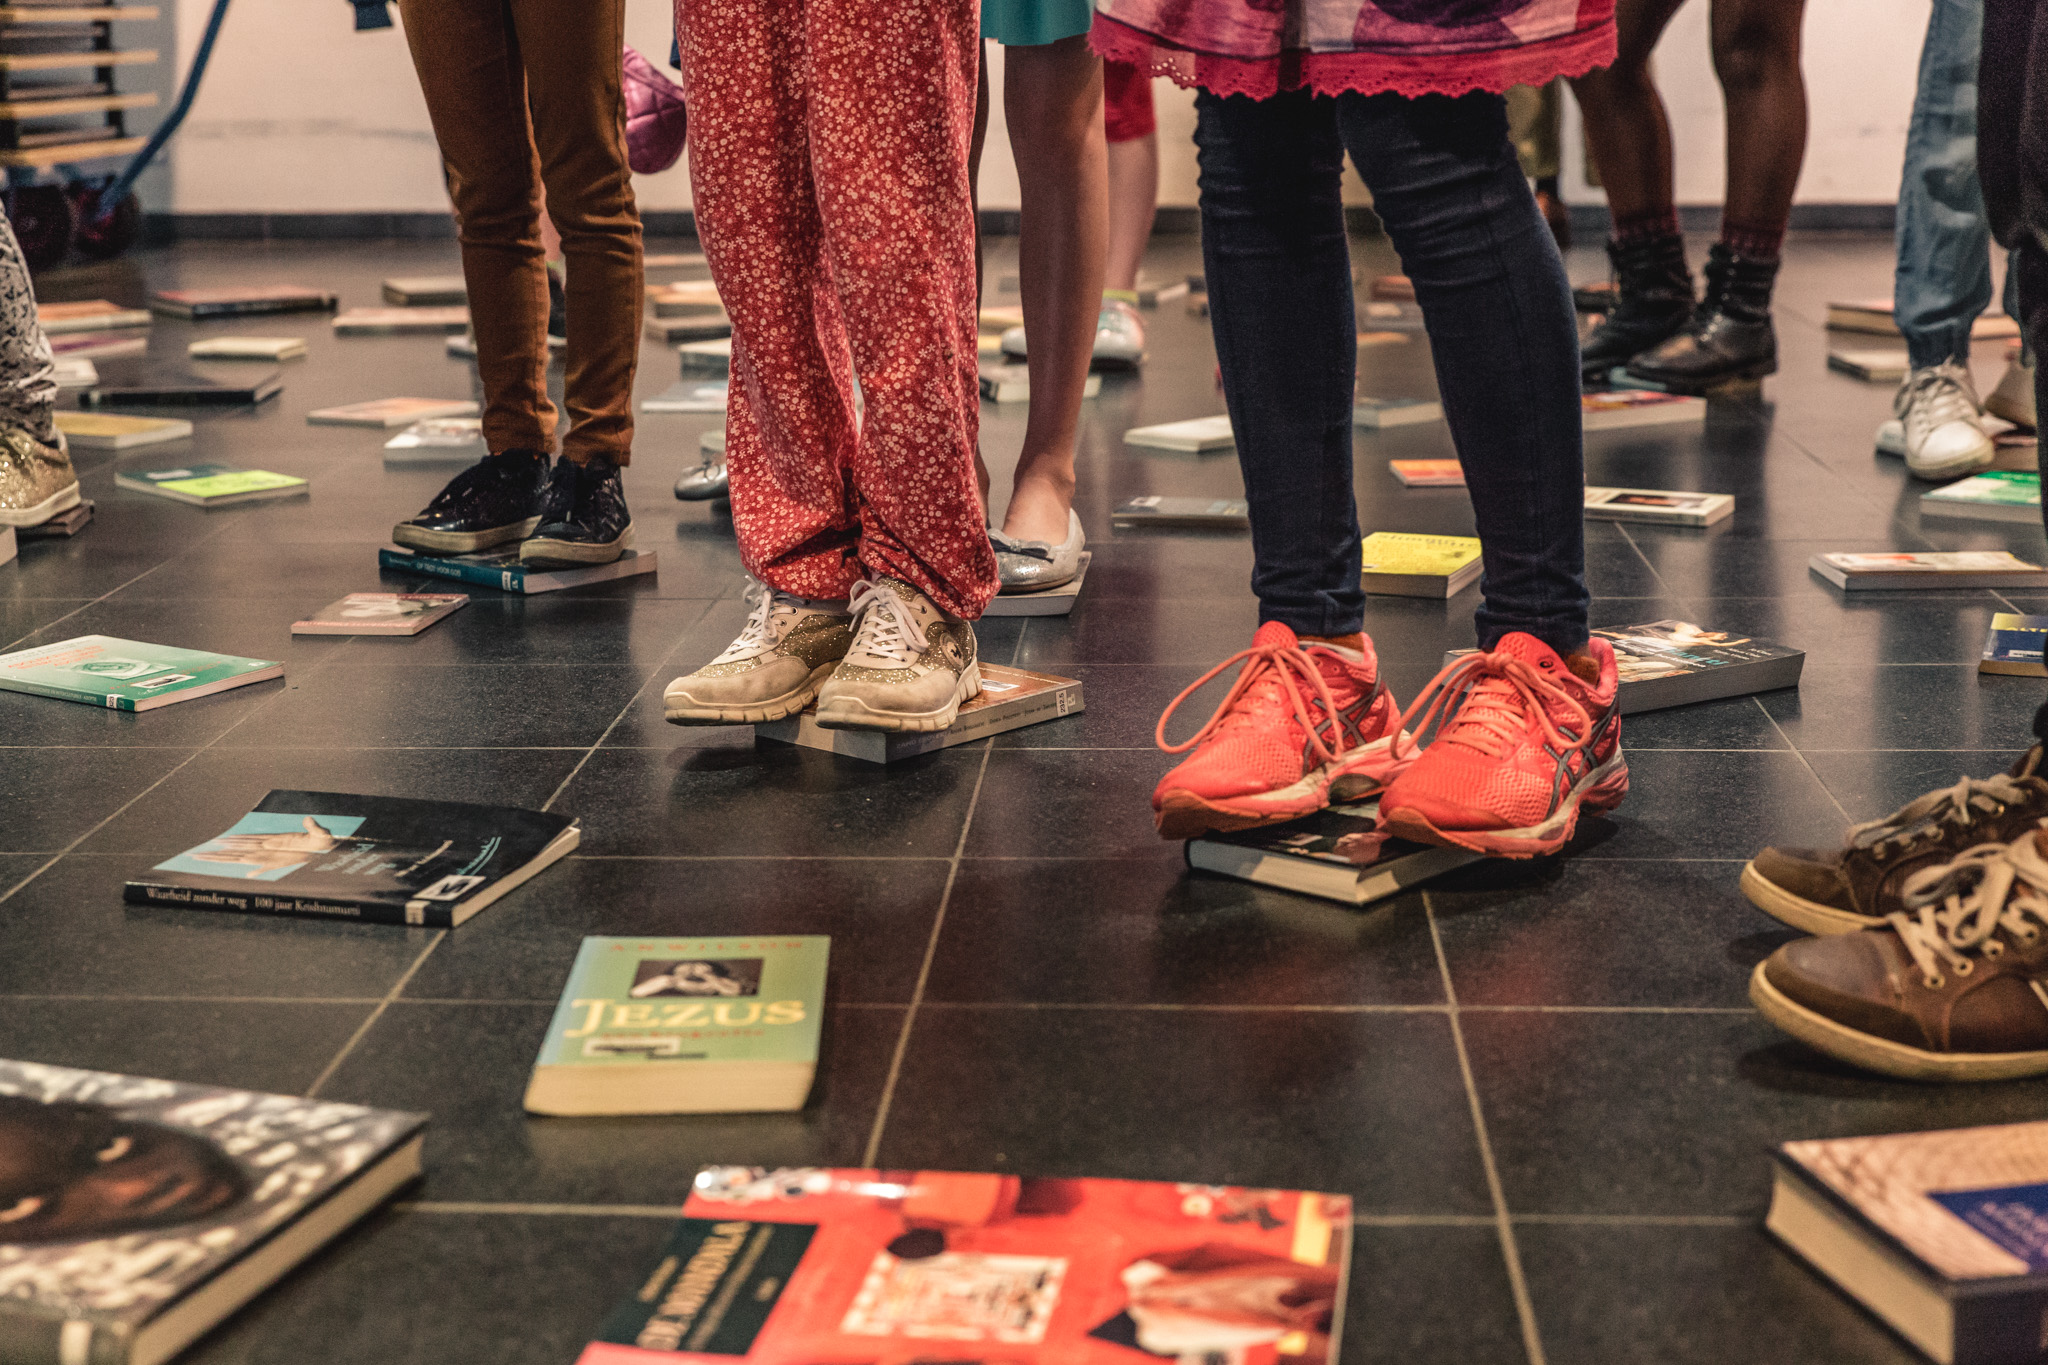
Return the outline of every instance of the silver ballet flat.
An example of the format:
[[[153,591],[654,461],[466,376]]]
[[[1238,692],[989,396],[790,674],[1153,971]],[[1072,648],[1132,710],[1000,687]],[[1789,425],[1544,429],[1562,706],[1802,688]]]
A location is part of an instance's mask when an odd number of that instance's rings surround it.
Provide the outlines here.
[[[726,463],[721,459],[714,463],[708,462],[683,474],[675,485],[674,494],[678,499],[688,501],[702,501],[729,498],[729,483]]]
[[[1058,545],[1013,539],[992,528],[989,534],[996,553],[1001,593],[1037,591],[1062,586],[1078,576],[1085,537],[1077,514],[1070,509],[1067,538]]]

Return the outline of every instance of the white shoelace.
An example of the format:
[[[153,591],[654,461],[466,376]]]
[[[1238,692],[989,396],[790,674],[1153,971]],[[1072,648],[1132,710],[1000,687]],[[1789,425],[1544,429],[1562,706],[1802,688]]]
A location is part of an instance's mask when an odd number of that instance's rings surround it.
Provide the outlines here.
[[[1905,836],[1926,821],[1967,826],[1974,821],[1976,811],[1995,813],[2003,806],[2026,801],[2028,793],[2010,775],[2000,774],[1986,779],[1962,778],[1954,786],[1927,793],[1888,816],[1850,827],[1849,846],[1869,848],[1880,855],[1886,842],[1911,843]]]
[[[1980,418],[1980,408],[1967,371],[1953,361],[1913,371],[1901,396],[1900,414],[1905,424],[1909,442],[1952,422],[1961,421],[1977,424]]]
[[[900,666],[910,666],[924,652],[927,643],[925,630],[907,603],[891,588],[884,584],[862,580],[854,583],[848,609],[859,617],[860,624],[847,655],[864,654],[888,660]]]
[[[1909,908],[1886,917],[1917,965],[1928,990],[1940,990],[1946,983],[1943,967],[1963,977],[1975,971],[1974,953],[1993,959],[2005,953],[2006,944],[1994,936],[2001,927],[2023,948],[2034,944],[2048,920],[2048,867],[2029,836],[2007,845],[1980,844],[1945,865],[1924,869],[1908,878],[1901,893]]]
[[[809,605],[803,600],[772,589],[760,581],[750,579],[743,599],[752,606],[751,615],[741,633],[713,663],[720,664],[752,658],[776,646],[787,632],[789,621]]]

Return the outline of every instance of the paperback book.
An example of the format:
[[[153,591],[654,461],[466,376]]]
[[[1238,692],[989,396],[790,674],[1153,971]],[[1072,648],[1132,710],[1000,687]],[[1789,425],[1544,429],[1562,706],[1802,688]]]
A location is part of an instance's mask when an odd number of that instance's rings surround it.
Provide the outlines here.
[[[620,1278],[629,1291],[578,1358],[578,1365],[650,1365],[667,1361],[802,1365],[830,1362],[986,1362],[990,1365],[1110,1365],[1159,1359],[1189,1365],[1318,1365],[1339,1360],[1350,1261],[1352,1206],[1348,1195],[1225,1186],[904,1170],[727,1167],[700,1170],[673,1233],[648,1269]]]
[[[1584,512],[1589,519],[1694,526],[1712,525],[1732,515],[1736,503],[1732,495],[1588,486],[1585,491]]]
[[[1021,304],[1012,306],[982,307],[978,315],[978,328],[983,331],[999,333],[1025,324]]]
[[[389,429],[431,419],[475,416],[480,405],[469,400],[398,397],[314,410],[306,414],[309,424],[357,426]]]
[[[1376,277],[1369,285],[1369,298],[1375,301],[1394,302],[1413,302],[1415,298],[1414,286],[1409,276],[1396,274]]]
[[[382,281],[381,291],[385,301],[394,306],[449,306],[466,304],[467,290],[465,277],[461,275],[416,277],[393,277]]]
[[[1333,805],[1299,820],[1249,830],[1208,835],[1185,843],[1185,858],[1190,868],[1354,905],[1366,905],[1480,859],[1483,855],[1455,846],[1429,846],[1381,836],[1377,829],[1377,801]]]
[[[96,509],[96,502],[86,499],[70,508],[55,514],[34,526],[19,528],[19,538],[24,540],[66,538],[72,537],[90,523]]]
[[[682,374],[726,375],[730,373],[731,341],[727,338],[720,340],[709,340],[683,343],[677,347]]]
[[[304,478],[213,463],[196,463],[145,470],[123,470],[116,474],[116,487],[152,494],[203,507],[212,507],[305,494],[310,486]]]
[[[1444,599],[1453,596],[1479,578],[1482,570],[1480,540],[1471,537],[1379,532],[1366,536],[1362,543],[1362,585],[1368,594]]]
[[[989,602],[983,613],[985,617],[1064,616],[1071,614],[1083,588],[1092,556],[1092,551],[1082,550],[1079,561],[1079,570],[1073,579],[1056,587],[1038,590],[1000,593]]]
[[[187,420],[116,415],[112,414],[60,411],[54,415],[55,424],[73,448],[121,450],[187,438],[193,434],[193,424]]]
[[[120,361],[103,366],[100,381],[80,391],[79,402],[82,408],[154,406],[252,406],[274,397],[283,387],[281,375],[275,369],[266,374],[231,380],[177,366],[153,364],[145,361]]]
[[[1850,350],[1830,348],[1827,359],[1828,369],[1868,382],[1894,382],[1903,379],[1910,367],[1907,352],[1894,349],[1858,349]]]
[[[675,282],[644,286],[651,310],[659,317],[678,316],[686,309],[723,311],[724,306],[714,280]]]
[[[572,1116],[733,1112],[786,1112],[802,1109],[815,1075],[826,986],[829,939],[823,936],[778,935],[713,939],[584,937],[526,1089],[523,1107],[531,1113]]]
[[[413,636],[469,604],[469,595],[460,593],[352,593],[315,613],[312,617],[293,623],[292,633],[303,635],[368,635]]]
[[[813,708],[783,721],[755,724],[756,739],[820,749],[880,765],[1078,713],[1084,709],[1083,684],[1078,680],[980,662],[981,695],[962,704],[954,724],[946,731],[892,733],[819,727]]]
[[[331,324],[336,335],[379,335],[457,332],[469,327],[469,309],[464,306],[388,308],[352,308],[337,314]]]
[[[145,310],[123,308],[107,300],[100,299],[87,301],[39,304],[37,308],[38,321],[44,332],[53,336],[66,333],[99,332],[121,328],[148,327],[152,321],[150,313]]]
[[[1610,642],[1616,654],[1618,677],[1617,703],[1626,715],[1798,686],[1803,669],[1804,651],[1728,632],[1713,631],[1686,621],[1664,620],[1644,624],[1595,629],[1591,633]],[[1475,651],[1459,648],[1444,654],[1445,665]]]
[[[48,337],[54,360],[89,360],[139,356],[147,354],[150,344],[147,332],[78,332]]]
[[[982,363],[979,368],[979,386],[982,399],[1000,404],[1028,402],[1030,397],[1029,368],[1023,363]],[[1102,375],[1092,372],[1085,377],[1083,399],[1098,397],[1102,387]]]
[[[383,460],[387,464],[470,462],[481,457],[488,452],[481,430],[481,419],[473,416],[431,419],[414,423],[385,443]]]
[[[0,655],[0,689],[132,712],[145,711],[284,676],[283,663],[176,648],[96,634]]]
[[[1359,396],[1354,399],[1353,425],[1368,429],[1381,429],[1397,426],[1435,422],[1444,418],[1440,401],[1409,398],[1388,399]]]
[[[0,1353],[9,1365],[154,1365],[178,1354],[421,1174],[424,1116],[342,1103],[0,1059],[0,1157],[10,1175],[10,1216],[0,1227]]]
[[[211,338],[190,343],[187,348],[188,355],[194,359],[279,361],[303,357],[308,353],[304,338],[291,337],[229,336]]]
[[[1582,395],[1582,419],[1584,431],[1596,431],[1666,424],[1698,423],[1704,420],[1707,408],[1706,399],[1657,391],[1636,389],[1588,393]]]
[[[2028,1122],[1996,1126],[1785,1143],[1777,1151],[1767,1230],[1918,1349],[1943,1365],[2009,1365],[2040,1360],[2043,1323],[2048,1316],[2048,1122]]]
[[[1900,335],[1893,316],[1893,301],[1888,298],[1828,303],[1826,327],[1832,330],[1891,336]],[[1980,340],[2015,337],[2019,335],[2018,323],[2004,313],[1988,312],[1978,316],[1972,328],[1972,340]]]
[[[1424,459],[1390,460],[1387,465],[1398,481],[1405,487],[1466,487],[1466,481],[1461,463],[1454,459]]]
[[[225,832],[163,862],[124,886],[128,903],[260,913],[305,914],[435,928],[454,928],[577,847],[578,823],[565,816],[516,808],[336,793],[274,790]]]
[[[1892,589],[2030,587],[2048,586],[2048,569],[2021,560],[2005,551],[1969,551],[1961,552],[1888,552],[1866,553],[1835,552],[1815,555],[1810,562],[1810,571],[1846,591]]]
[[[436,555],[391,545],[379,550],[379,569],[409,574],[424,574],[525,595],[537,594],[656,572],[656,552],[628,549],[611,564],[568,567],[521,563],[517,544],[467,555]]]
[[[1233,448],[1235,443],[1228,414],[1205,418],[1128,429],[1122,438],[1125,445],[1187,453],[1196,453]]]
[[[2024,676],[2048,676],[2048,663],[2044,663],[2044,642],[2048,642],[2048,617],[1996,612],[1992,617],[1978,671],[1982,673]]]
[[[1242,499],[1223,499],[1148,495],[1131,499],[1117,507],[1112,515],[1112,525],[1126,527],[1168,527],[1173,528],[1235,530],[1249,528],[1248,503]]]
[[[680,380],[658,395],[642,401],[641,408],[644,413],[723,414],[728,408],[728,384],[724,382],[712,383]]]
[[[247,288],[199,289],[163,291],[151,295],[150,306],[155,312],[197,320],[209,318],[302,312],[331,312],[337,305],[337,297],[331,292],[291,285]]]
[[[0,523],[0,565],[14,561],[18,556],[18,536],[15,528],[10,524]]]
[[[688,342],[729,338],[733,332],[730,317],[720,312],[708,312],[702,315],[657,316],[644,319],[643,329],[645,336],[655,341],[671,343]]]
[[[52,380],[59,390],[72,390],[89,387],[98,382],[98,371],[92,359],[83,357],[53,356]]]
[[[1923,517],[2016,522],[2037,525],[2041,523],[2041,490],[2038,472],[1991,471],[1969,477],[1922,495],[1919,501]]]

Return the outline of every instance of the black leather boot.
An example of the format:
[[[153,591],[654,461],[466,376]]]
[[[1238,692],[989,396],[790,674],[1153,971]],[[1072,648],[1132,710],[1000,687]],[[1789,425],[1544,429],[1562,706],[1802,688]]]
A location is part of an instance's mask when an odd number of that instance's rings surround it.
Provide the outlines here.
[[[1626,244],[1609,240],[1607,247],[1617,282],[1617,302],[1582,344],[1582,373],[1589,383],[1604,384],[1610,371],[1676,335],[1690,319],[1694,305],[1692,277],[1686,264],[1682,236],[1655,237]]]
[[[1718,242],[1709,251],[1705,295],[1690,325],[1654,350],[1633,359],[1626,368],[1632,377],[1658,385],[1672,392],[1697,395],[1730,382],[1759,380],[1777,369],[1777,350],[1769,303],[1780,261],[1741,256]]]

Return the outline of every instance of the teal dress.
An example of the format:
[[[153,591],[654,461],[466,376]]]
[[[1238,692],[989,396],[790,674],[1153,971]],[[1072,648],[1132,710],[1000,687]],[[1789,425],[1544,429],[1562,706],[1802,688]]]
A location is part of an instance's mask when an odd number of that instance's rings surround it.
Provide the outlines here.
[[[981,34],[984,39],[992,39],[1006,46],[1030,46],[1043,45],[1089,32],[1093,14],[1092,0],[983,0],[981,15]]]

